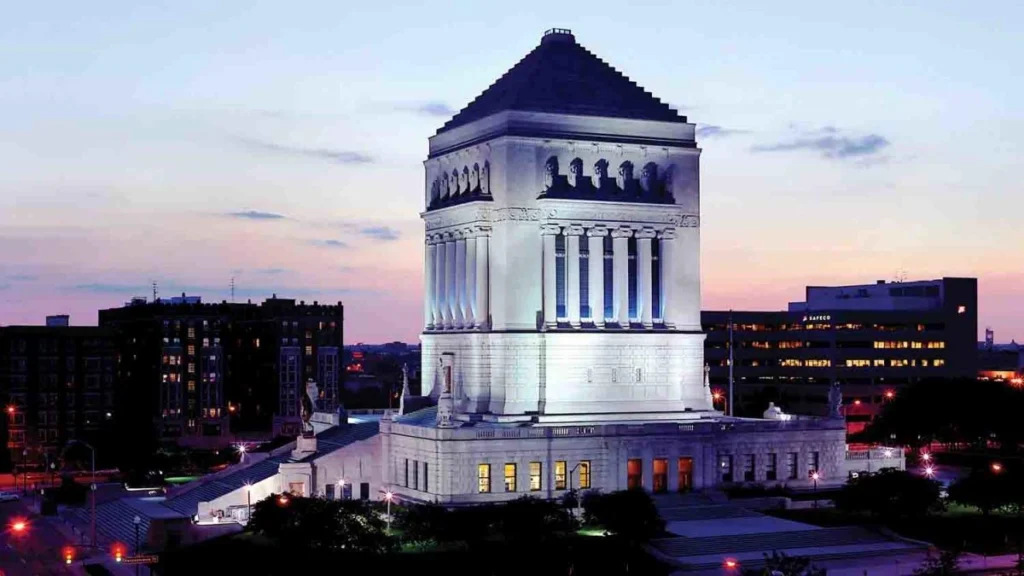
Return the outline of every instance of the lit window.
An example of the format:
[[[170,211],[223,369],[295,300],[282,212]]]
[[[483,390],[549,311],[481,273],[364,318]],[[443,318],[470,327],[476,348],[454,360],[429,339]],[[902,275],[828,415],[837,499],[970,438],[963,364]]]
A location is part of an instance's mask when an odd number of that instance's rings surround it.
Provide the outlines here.
[[[532,462],[529,464],[530,478],[530,491],[538,491],[542,489],[542,462]]]
[[[516,492],[516,477],[517,465],[514,463],[506,463],[504,466],[504,484],[506,492]]]
[[[580,489],[589,489],[591,486],[591,478],[590,461],[582,461],[579,466],[579,485]]]
[[[946,365],[944,359],[935,359],[932,363],[934,367],[938,367]]]
[[[260,348],[260,340],[261,339],[257,338],[255,339],[254,340],[254,344],[255,348]]]
[[[554,481],[556,490],[565,490],[567,486],[566,477],[566,461],[555,461],[555,477]]]
[[[311,356],[313,352],[313,348],[310,344],[305,347],[305,355],[307,356]]]
[[[203,347],[209,347],[209,338],[204,338],[202,344]]]
[[[491,491],[490,474],[490,464],[478,464],[478,493],[488,493]]]
[[[966,306],[960,305],[959,307],[958,305],[957,312],[959,314],[965,314],[967,310]]]
[[[195,346],[190,344],[187,348],[187,353],[190,357],[195,355]]]
[[[196,385],[194,380],[189,380],[187,386],[189,392],[195,392],[196,388]]]
[[[195,364],[193,363],[189,363],[188,366],[188,373],[191,374],[195,373]]]
[[[187,336],[190,340],[195,338],[195,330],[193,327],[189,327],[187,331]]]

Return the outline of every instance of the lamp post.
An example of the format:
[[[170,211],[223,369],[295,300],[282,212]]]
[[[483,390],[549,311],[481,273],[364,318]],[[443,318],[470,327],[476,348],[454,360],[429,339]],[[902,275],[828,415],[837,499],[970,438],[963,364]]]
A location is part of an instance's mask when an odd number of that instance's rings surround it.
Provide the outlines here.
[[[569,486],[570,492],[574,494],[576,502],[577,514],[580,507],[580,503],[581,499],[579,492],[573,488],[573,474],[578,467],[583,463],[581,462],[575,465],[569,472]]]
[[[23,494],[27,494],[27,465],[28,449],[24,448],[22,453],[23,457],[22,464],[23,488]]]
[[[386,490],[384,496],[387,506],[387,531],[389,535],[391,532],[391,503],[394,498],[394,494],[390,490]]]
[[[138,515],[134,515],[133,521],[135,532],[135,540],[134,555],[139,557],[139,530],[141,519]],[[135,572],[137,576],[139,575],[139,569],[140,565],[136,564]]]
[[[344,479],[339,479],[337,483],[338,487],[338,500],[344,500],[344,488],[346,483]]]
[[[814,490],[814,507],[817,508],[818,504],[817,487],[820,476],[817,470],[814,470],[811,474],[811,479],[813,480]]]
[[[247,498],[247,505],[246,524],[248,524],[251,518],[251,495],[252,485],[247,481],[245,485],[245,490]]]

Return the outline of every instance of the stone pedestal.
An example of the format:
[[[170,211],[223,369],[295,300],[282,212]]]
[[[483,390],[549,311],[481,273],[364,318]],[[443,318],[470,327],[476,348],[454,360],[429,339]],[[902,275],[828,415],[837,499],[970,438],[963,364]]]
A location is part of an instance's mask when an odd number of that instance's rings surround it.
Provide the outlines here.
[[[296,459],[300,459],[316,452],[317,448],[317,441],[315,437],[306,437],[301,435],[297,437],[296,447],[292,452],[292,458]]]

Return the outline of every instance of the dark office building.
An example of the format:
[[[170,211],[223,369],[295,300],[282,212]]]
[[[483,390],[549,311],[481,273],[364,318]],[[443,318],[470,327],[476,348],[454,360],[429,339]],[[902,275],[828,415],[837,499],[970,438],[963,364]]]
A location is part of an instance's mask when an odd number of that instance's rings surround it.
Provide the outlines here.
[[[132,426],[155,425],[160,440],[200,446],[219,446],[231,441],[238,433],[293,434],[299,431],[299,399],[308,379],[316,381],[321,392],[321,408],[332,409],[338,402],[343,325],[343,306],[297,303],[289,299],[270,298],[261,305],[225,303],[205,304],[197,297],[182,296],[150,303],[138,298],[121,308],[100,311],[100,325],[112,330],[122,355],[120,377],[125,392],[118,396],[134,407]]]
[[[95,446],[102,462],[110,453],[114,419],[119,415],[115,407],[117,355],[108,331],[98,327],[70,327],[66,316],[47,317],[47,326],[0,326],[0,400],[4,401],[0,438],[7,450],[4,467],[12,466],[38,468],[55,461],[69,441],[77,439]]]
[[[701,320],[706,333],[705,352],[712,388],[722,393],[722,402],[716,406],[723,409],[729,383],[730,327],[732,323],[733,381],[737,415],[760,416],[771,400],[787,412],[824,415],[827,411],[829,387],[836,381],[842,386],[849,431],[860,431],[886,400],[896,396],[905,385],[928,378],[975,377],[977,369],[977,279],[945,278],[938,280],[832,287],[806,287],[806,301],[790,303],[788,311],[703,311]]]

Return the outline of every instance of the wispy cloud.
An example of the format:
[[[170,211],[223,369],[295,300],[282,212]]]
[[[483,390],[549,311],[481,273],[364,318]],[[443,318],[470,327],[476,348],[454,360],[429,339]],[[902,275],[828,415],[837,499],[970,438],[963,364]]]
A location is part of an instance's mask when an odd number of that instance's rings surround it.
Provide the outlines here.
[[[29,282],[34,281],[39,279],[39,276],[35,275],[25,274],[12,274],[5,277],[7,280],[17,282]]]
[[[409,112],[426,116],[437,117],[450,117],[456,114],[457,111],[453,109],[445,103],[438,101],[424,101],[426,102],[401,103],[394,105],[394,109],[403,112]]]
[[[362,228],[358,231],[362,235],[374,239],[384,241],[391,241],[399,239],[399,232],[396,230],[387,226],[371,226]]]
[[[347,248],[348,244],[343,241],[335,239],[329,239],[325,240],[313,240],[309,241],[309,244],[314,246],[334,248]]]
[[[268,212],[253,210],[246,210],[242,211],[232,212],[226,214],[226,216],[237,218],[255,220],[277,220],[286,218],[285,216],[277,213]]]
[[[0,284],[0,290],[6,290],[10,288],[12,286],[9,284]]]
[[[790,139],[767,145],[756,145],[750,149],[754,152],[779,152],[808,150],[820,153],[823,158],[841,160],[850,159],[863,160],[877,157],[882,150],[890,146],[889,140],[878,134],[854,135],[846,134],[831,125],[799,135]]]
[[[376,290],[360,288],[338,288],[292,287],[280,285],[262,285],[252,286],[236,283],[235,298],[266,298],[275,294],[282,298],[305,297],[321,295],[382,293]],[[201,296],[204,302],[216,302],[224,299],[230,294],[230,288],[226,286],[190,285],[167,282],[158,282],[162,298],[168,298],[184,293],[190,296]],[[148,295],[152,288],[150,284],[112,283],[97,282],[79,284],[66,287],[67,290],[97,294],[108,294],[125,296]]]
[[[275,143],[251,138],[240,137],[235,139],[245,147],[256,151],[308,158],[339,164],[367,164],[375,161],[370,155],[361,152],[326,148],[316,148],[296,146]]]
[[[260,269],[256,269],[252,271],[258,274],[271,275],[278,275],[283,273],[287,271],[286,269],[282,268],[264,268]]]
[[[703,138],[720,137],[724,137],[750,133],[747,130],[727,128],[718,125],[702,124],[696,130],[696,135]]]

